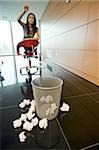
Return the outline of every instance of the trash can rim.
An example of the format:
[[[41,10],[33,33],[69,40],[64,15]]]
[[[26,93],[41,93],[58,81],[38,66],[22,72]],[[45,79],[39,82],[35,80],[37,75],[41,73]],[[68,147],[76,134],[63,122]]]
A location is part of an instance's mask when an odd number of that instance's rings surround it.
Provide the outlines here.
[[[47,90],[54,89],[61,87],[63,84],[63,80],[57,77],[49,76],[42,76],[44,77],[39,77],[34,79],[32,82],[32,84],[35,88],[42,89],[42,90],[45,89]],[[58,79],[60,81],[60,85],[53,87],[46,87],[38,86],[34,84],[33,85],[34,80],[39,79],[41,78],[47,78]]]

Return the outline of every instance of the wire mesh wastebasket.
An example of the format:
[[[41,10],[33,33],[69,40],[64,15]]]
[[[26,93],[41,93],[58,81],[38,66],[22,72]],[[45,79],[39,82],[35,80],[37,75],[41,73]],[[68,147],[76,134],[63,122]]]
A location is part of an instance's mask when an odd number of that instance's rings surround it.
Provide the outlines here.
[[[48,118],[46,119],[51,120],[55,118],[56,117],[57,117],[59,111],[61,95],[62,90],[63,80],[59,78],[50,76],[45,76],[47,77],[43,76],[45,77],[39,77],[33,80],[32,84],[33,90],[34,100],[35,98],[36,104],[36,112],[39,118]]]

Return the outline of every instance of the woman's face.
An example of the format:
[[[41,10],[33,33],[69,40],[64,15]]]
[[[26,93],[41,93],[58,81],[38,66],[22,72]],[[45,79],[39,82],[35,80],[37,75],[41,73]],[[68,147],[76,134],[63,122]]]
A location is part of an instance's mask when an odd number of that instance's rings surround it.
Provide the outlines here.
[[[29,15],[28,20],[29,24],[33,24],[34,22],[34,16],[33,15]]]

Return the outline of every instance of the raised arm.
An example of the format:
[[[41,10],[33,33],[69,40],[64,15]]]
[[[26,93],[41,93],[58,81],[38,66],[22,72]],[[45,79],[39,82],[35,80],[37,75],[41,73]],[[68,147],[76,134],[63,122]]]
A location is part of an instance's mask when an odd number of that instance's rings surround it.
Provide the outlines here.
[[[24,22],[21,21],[21,19],[26,12],[27,12],[29,8],[27,4],[26,6],[25,4],[24,9],[17,19],[17,20],[23,27],[24,23]]]

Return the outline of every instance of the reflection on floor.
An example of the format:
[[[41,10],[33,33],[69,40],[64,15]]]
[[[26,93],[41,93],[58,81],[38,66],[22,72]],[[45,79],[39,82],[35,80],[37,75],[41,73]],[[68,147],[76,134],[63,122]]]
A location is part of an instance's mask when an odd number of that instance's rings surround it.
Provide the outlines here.
[[[17,130],[14,130],[12,126],[12,121],[16,119],[20,115],[21,111],[18,106],[18,105],[22,100],[24,98],[28,98],[33,99],[32,88],[24,83],[19,83],[2,87],[0,89],[0,100],[1,122],[1,134],[0,138],[1,144],[1,150],[6,149],[4,150],[13,149],[19,149],[17,150],[24,149],[26,150],[33,149],[37,150],[42,149],[40,150],[49,149],[54,150],[58,149],[63,150],[98,150],[99,148],[99,87],[96,86],[85,80],[58,66],[54,64],[52,64],[50,60],[46,60],[42,72],[43,75],[50,75],[60,77],[64,82],[62,94],[61,102],[60,106],[64,101],[70,105],[70,109],[69,113],[64,113],[60,112],[58,116],[55,120],[51,121],[50,122],[47,130],[41,130],[37,127],[32,131],[29,133],[27,133],[28,137],[27,141],[24,143],[20,143],[18,139],[18,132],[19,134],[21,129]]]

